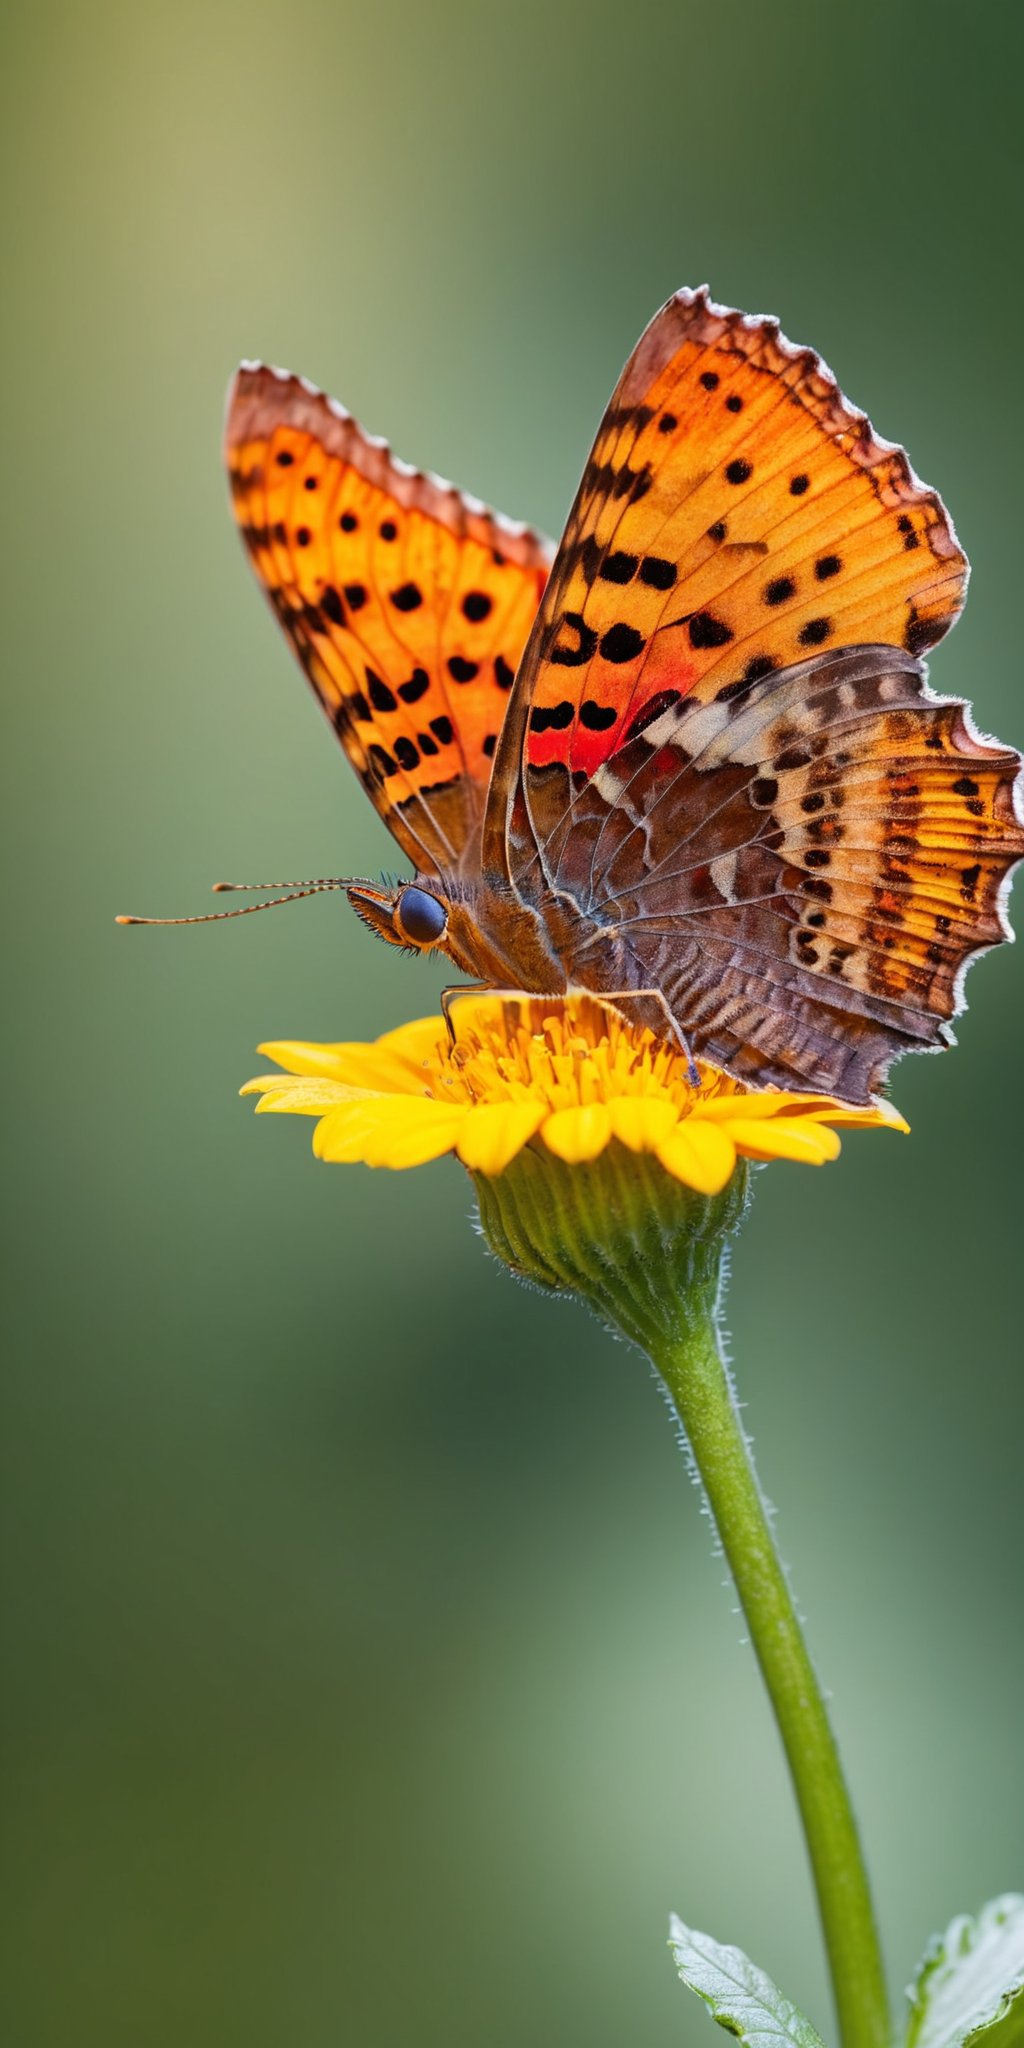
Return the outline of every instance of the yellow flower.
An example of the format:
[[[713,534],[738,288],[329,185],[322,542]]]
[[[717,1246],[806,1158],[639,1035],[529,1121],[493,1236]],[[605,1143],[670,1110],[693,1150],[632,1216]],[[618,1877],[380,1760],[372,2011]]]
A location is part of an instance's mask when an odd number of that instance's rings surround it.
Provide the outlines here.
[[[259,1110],[316,1116],[314,1151],[321,1159],[403,1169],[453,1151],[472,1174],[494,1179],[527,1147],[573,1166],[592,1162],[615,1140],[630,1153],[653,1155],[676,1181],[703,1195],[716,1195],[727,1185],[740,1158],[759,1161],[781,1158],[819,1165],[839,1155],[838,1125],[908,1129],[896,1110],[881,1100],[861,1109],[820,1095],[748,1090],[711,1066],[701,1066],[699,1090],[690,1086],[684,1056],[591,997],[507,998],[466,994],[453,1004],[454,1044],[439,1016],[411,1022],[371,1043],[313,1044],[281,1041],[259,1048],[286,1072],[249,1081],[242,1093],[260,1093]]]

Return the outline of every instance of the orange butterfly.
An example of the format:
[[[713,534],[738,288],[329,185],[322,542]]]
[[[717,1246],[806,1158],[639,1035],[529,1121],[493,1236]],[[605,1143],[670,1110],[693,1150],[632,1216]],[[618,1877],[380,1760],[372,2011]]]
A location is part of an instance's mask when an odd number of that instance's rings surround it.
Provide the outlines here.
[[[540,536],[395,459],[339,406],[301,380],[256,364],[242,367],[230,392],[226,444],[235,512],[255,570],[344,748],[416,875],[395,889],[346,883],[356,911],[388,941],[442,951],[483,984],[554,994],[573,986],[604,995],[712,1062],[752,1082],[867,1098],[897,1054],[949,1042],[965,968],[977,951],[1010,935],[1003,908],[1008,870],[1024,849],[1014,795],[1020,756],[977,737],[963,703],[931,695],[920,658],[958,616],[968,567],[941,501],[846,402],[820,358],[783,340],[776,322],[719,308],[704,290],[678,292],[643,334],[609,402],[557,555]]]

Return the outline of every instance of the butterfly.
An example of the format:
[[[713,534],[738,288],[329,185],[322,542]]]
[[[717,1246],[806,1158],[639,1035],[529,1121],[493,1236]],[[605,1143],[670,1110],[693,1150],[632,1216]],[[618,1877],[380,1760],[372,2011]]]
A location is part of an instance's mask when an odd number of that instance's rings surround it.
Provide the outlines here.
[[[950,1043],[965,970],[977,952],[1011,935],[1003,909],[1010,866],[1024,854],[1024,829],[1014,801],[1021,756],[977,735],[964,702],[931,694],[921,659],[958,617],[969,569],[942,501],[846,401],[820,357],[783,339],[777,321],[721,308],[704,289],[679,291],[656,315],[627,362],[601,424],[559,547],[403,461],[306,381],[260,364],[243,364],[229,394],[225,449],[236,518],[254,570],[343,748],[414,872],[395,887],[345,882],[352,907],[386,941],[441,952],[483,986],[548,994],[585,989],[746,1082],[868,1099],[898,1054]]]

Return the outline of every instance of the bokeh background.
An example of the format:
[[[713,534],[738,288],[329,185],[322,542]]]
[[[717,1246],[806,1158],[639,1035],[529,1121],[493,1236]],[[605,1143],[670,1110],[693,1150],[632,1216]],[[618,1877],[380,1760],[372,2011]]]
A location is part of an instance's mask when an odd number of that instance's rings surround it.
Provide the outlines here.
[[[947,496],[976,567],[967,617],[933,661],[936,685],[974,696],[982,725],[1024,742],[1020,652],[1020,16],[941,1],[753,6],[374,0],[15,3],[6,12],[3,444],[7,978],[4,1462],[5,1797],[0,2028],[13,2048],[454,2048],[706,2042],[710,2023],[676,1983],[664,1945],[668,1908],[746,1946],[824,2026],[829,2012],[803,1855],[766,1705],[662,1403],[641,1362],[569,1307],[545,1305],[490,1265],[469,1225],[469,1184],[451,1162],[404,1177],[314,1166],[305,1123],[264,1120],[235,1098],[261,1037],[370,1035],[431,1006],[438,978],[376,945],[334,899],[226,928],[164,933],[115,930],[114,911],[198,911],[213,877],[376,870],[390,850],[253,587],[229,520],[218,452],[223,389],[238,357],[262,353],[324,383],[408,457],[557,532],[607,392],[645,319],[683,281],[782,316]],[[1022,1714],[1021,952],[976,968],[956,1054],[904,1064],[895,1085],[914,1137],[851,1136],[840,1168],[766,1174],[736,1263],[730,1317],[750,1420],[857,1791],[896,1988],[935,1924],[1024,1878]]]

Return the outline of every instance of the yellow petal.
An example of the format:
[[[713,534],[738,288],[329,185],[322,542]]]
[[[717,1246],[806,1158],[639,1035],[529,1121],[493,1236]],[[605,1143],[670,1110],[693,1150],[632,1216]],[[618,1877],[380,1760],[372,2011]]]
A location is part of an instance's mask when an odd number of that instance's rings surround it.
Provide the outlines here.
[[[827,1096],[798,1095],[783,1091],[765,1089],[716,1094],[713,1098],[702,1093],[695,1098],[690,1113],[693,1117],[717,1122],[730,1121],[738,1115],[744,1119],[760,1119],[806,1113],[813,1109],[826,1116],[843,1106]]]
[[[875,1098],[866,1106],[842,1105],[839,1109],[827,1111],[827,1121],[836,1125],[854,1127],[875,1127],[890,1128],[909,1135],[910,1126],[893,1104],[882,1098]]]
[[[703,1120],[731,1123],[738,1116],[745,1121],[783,1118],[787,1120],[801,1118],[854,1127],[886,1127],[908,1132],[909,1126],[893,1104],[877,1096],[864,1106],[853,1105],[829,1096],[773,1090],[752,1090],[709,1096],[700,1095],[693,1103],[690,1114]]]
[[[271,1111],[275,1112],[323,1115],[339,1104],[355,1100],[373,1099],[374,1091],[351,1088],[342,1083],[317,1077],[296,1077],[281,1075],[261,1077],[244,1085],[241,1094],[261,1092],[262,1098],[256,1105],[257,1113]]]
[[[609,1104],[613,1135],[633,1151],[656,1151],[659,1144],[668,1137],[678,1123],[679,1113],[674,1104],[663,1096],[635,1097],[621,1096]]]
[[[257,1047],[260,1053],[272,1059],[289,1073],[298,1076],[340,1077],[340,1068],[347,1058],[368,1050],[357,1042],[326,1044],[296,1041],[271,1041],[262,1043]]]
[[[610,1112],[604,1104],[559,1109],[548,1116],[542,1127],[543,1141],[555,1155],[570,1164],[584,1163],[598,1156],[608,1143],[612,1129]]]
[[[321,1076],[354,1086],[384,1089],[393,1093],[422,1093],[429,1079],[423,1068],[436,1052],[439,1032],[445,1029],[434,1019],[405,1026],[377,1041],[318,1044],[293,1041],[268,1042],[259,1047],[260,1052],[273,1059],[290,1073],[299,1076]]]
[[[444,1050],[449,1043],[447,1029],[441,1017],[435,1016],[408,1022],[382,1035],[376,1042],[376,1047],[388,1054],[398,1056],[417,1065],[425,1060],[435,1062],[439,1049]]]
[[[703,1194],[713,1195],[722,1191],[736,1166],[736,1150],[730,1133],[713,1124],[701,1123],[690,1117],[680,1122],[670,1134],[656,1146],[657,1157],[665,1169],[686,1185]]]
[[[424,1099],[378,1096],[341,1104],[323,1117],[314,1134],[314,1151],[319,1158],[334,1162],[403,1168],[422,1164],[454,1148],[466,1110]]]
[[[546,1105],[535,1102],[499,1102],[472,1106],[464,1113],[456,1148],[459,1158],[468,1169],[490,1176],[499,1175],[536,1132],[544,1118]]]
[[[763,1160],[782,1158],[810,1164],[823,1164],[837,1157],[842,1147],[837,1132],[822,1123],[810,1119],[780,1118],[758,1121],[737,1119],[729,1127],[730,1134],[739,1150],[752,1158]]]

